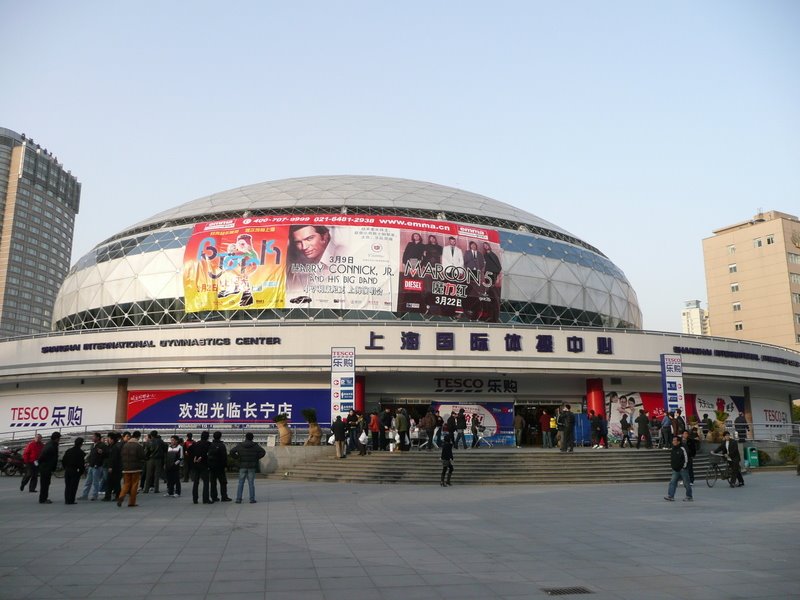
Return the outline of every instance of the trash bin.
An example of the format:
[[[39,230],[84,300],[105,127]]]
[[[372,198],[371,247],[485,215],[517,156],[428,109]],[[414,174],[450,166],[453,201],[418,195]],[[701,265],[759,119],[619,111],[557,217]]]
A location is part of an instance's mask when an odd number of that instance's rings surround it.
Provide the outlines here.
[[[745,462],[751,467],[759,467],[758,451],[759,450],[755,447],[753,446],[745,448]]]

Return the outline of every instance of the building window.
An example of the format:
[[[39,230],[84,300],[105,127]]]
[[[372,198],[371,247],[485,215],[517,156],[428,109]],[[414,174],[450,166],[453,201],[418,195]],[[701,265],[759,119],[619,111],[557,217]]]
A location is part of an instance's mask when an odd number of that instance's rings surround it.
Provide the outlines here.
[[[735,245],[728,245],[727,247],[727,251],[729,255],[734,255],[736,251],[736,249]]]
[[[788,261],[793,264],[800,264],[800,254],[790,253],[788,253]]]
[[[743,329],[743,323],[741,322],[736,322],[735,321],[734,326],[735,331],[742,331]]]
[[[798,324],[800,324],[800,314],[795,314],[795,322]]]
[[[771,245],[774,244],[774,236],[775,235],[771,234],[767,236],[766,237],[766,243],[767,245]]]
[[[740,302],[736,302],[732,304],[732,308],[734,312],[740,311],[741,309],[741,304]]]
[[[732,283],[730,286],[731,292],[738,292],[739,290],[739,285],[737,281],[736,283]]]
[[[792,302],[798,304],[800,304],[800,293],[792,293]]]
[[[737,271],[737,266],[734,262],[734,264],[729,264],[728,267],[729,273],[736,273]],[[800,255],[797,256],[800,257]]]
[[[762,238],[755,238],[753,241],[753,246],[756,248],[762,247]]]
[[[796,284],[800,284],[800,274],[794,273],[790,273],[790,282]]]

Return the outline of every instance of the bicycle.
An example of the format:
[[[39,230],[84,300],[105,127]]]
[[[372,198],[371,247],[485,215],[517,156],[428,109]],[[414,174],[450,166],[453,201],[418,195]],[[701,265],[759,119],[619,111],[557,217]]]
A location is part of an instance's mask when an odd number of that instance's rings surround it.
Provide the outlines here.
[[[727,481],[733,486],[736,479],[731,468],[729,460],[723,455],[711,452],[711,462],[708,467],[706,473],[706,482],[708,487],[713,487],[718,479],[722,479]]]

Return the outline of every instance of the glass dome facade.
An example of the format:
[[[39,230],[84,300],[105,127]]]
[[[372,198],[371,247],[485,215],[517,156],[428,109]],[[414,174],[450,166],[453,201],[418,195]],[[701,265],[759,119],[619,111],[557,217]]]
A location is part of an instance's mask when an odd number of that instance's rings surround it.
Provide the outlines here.
[[[286,308],[186,311],[183,282],[184,253],[196,224],[203,222],[273,216],[339,214],[389,216],[444,221],[496,230],[502,252],[502,281],[498,320],[505,323],[612,328],[641,328],[641,314],[635,293],[622,271],[595,248],[554,224],[507,204],[458,189],[423,182],[379,177],[335,176],[291,179],[252,185],[201,198],[155,215],[104,241],[76,262],[67,276],[56,299],[53,323],[54,330],[67,331],[241,320],[264,322],[278,320],[393,321],[450,321],[453,317],[415,312],[317,308],[301,305]]]

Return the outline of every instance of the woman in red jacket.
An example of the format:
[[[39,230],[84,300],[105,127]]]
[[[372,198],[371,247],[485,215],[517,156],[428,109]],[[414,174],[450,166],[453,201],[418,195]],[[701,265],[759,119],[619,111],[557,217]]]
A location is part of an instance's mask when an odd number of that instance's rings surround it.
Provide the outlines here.
[[[380,450],[379,443],[379,433],[381,428],[377,413],[373,412],[370,415],[370,419],[369,423],[368,428],[371,434],[372,444],[372,450],[376,451]]]

